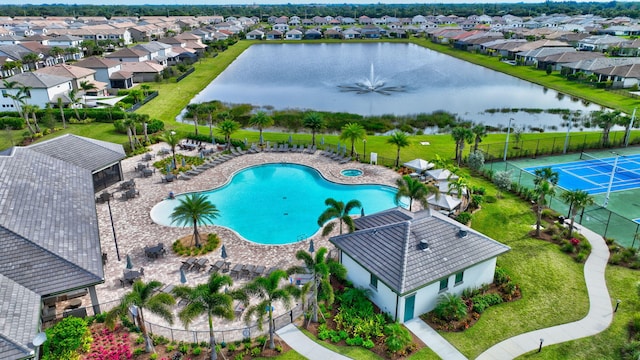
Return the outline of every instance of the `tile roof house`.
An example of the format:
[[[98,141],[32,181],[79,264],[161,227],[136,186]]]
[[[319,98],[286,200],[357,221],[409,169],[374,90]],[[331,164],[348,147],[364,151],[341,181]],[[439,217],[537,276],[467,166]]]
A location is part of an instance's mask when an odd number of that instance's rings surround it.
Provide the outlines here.
[[[165,68],[161,65],[151,61],[144,61],[140,62],[122,62],[122,71],[133,73],[133,81],[138,83],[147,82],[151,82],[156,81],[156,76],[161,76],[164,69]]]
[[[57,98],[60,97],[66,98],[72,87],[70,78],[66,77],[33,72],[26,72],[9,77],[5,80],[9,83],[14,82],[18,85],[13,88],[7,88],[4,84],[0,84],[0,92],[3,94],[0,98],[0,109],[7,111],[17,111],[15,102],[9,97],[4,95],[15,94],[18,92],[20,87],[29,87],[29,92],[28,104],[37,106],[44,109],[48,103],[57,104]]]
[[[108,83],[110,88],[122,88],[127,89],[133,87],[133,74],[130,72],[123,72],[121,64],[118,60],[108,59],[93,56],[82,60],[74,64],[77,66],[88,68],[96,71],[94,76],[97,81]]]
[[[493,282],[497,256],[507,252],[510,248],[441,214],[427,210],[413,213],[400,207],[355,219],[356,231],[330,238],[330,242],[338,248],[340,261],[347,269],[347,277],[355,286],[371,290],[369,297],[380,309],[402,323],[431,310],[436,306],[439,296],[448,293],[461,294],[464,289],[479,287]]]
[[[35,72],[38,73],[46,74],[65,77],[71,79],[72,88],[76,91],[82,91],[82,83],[86,82],[94,85],[94,89],[85,91],[87,95],[96,96],[105,96],[106,94],[107,83],[97,81],[94,76],[97,71],[87,68],[65,64],[57,64],[55,65],[42,68]]]
[[[122,146],[71,135],[65,136],[27,147],[15,147],[0,153],[0,243],[3,249],[0,253],[0,358],[10,360],[37,357],[36,350],[31,343],[41,327],[41,310],[47,300],[77,290],[89,291],[94,313],[101,312],[94,286],[104,282],[104,276],[98,224],[95,206],[93,173],[109,163],[118,163],[125,156]]]

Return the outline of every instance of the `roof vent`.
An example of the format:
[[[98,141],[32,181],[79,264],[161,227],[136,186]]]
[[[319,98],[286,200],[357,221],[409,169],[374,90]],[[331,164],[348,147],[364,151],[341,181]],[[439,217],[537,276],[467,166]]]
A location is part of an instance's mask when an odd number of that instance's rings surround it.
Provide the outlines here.
[[[428,250],[429,246],[428,241],[425,239],[422,240],[421,239],[418,245],[418,250],[424,251]]]
[[[468,233],[467,230],[465,230],[461,228],[460,228],[458,232],[458,236],[459,238],[463,238],[467,236]]]

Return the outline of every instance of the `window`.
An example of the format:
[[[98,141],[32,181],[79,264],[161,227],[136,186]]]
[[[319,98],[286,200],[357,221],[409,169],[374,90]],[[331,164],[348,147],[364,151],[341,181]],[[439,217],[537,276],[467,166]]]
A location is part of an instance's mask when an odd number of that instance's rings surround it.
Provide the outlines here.
[[[455,285],[458,285],[462,283],[463,282],[464,272],[463,270],[455,275]]]
[[[378,278],[373,274],[371,274],[370,277],[370,286],[375,289],[377,289],[378,283]]]
[[[447,278],[440,280],[439,290],[440,292],[444,291],[448,289],[448,278]]]

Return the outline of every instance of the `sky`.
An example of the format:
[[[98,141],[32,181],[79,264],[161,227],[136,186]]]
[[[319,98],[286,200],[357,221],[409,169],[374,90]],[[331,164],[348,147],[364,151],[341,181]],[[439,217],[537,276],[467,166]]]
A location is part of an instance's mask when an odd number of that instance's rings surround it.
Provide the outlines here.
[[[469,3],[541,3],[545,0],[444,0],[436,1],[414,0],[384,0],[380,1],[364,0],[350,0],[347,2],[336,0],[259,0],[255,1],[245,0],[161,0],[157,1],[149,0],[52,0],[26,0],[25,3],[36,5],[48,4],[79,5],[150,5],[232,5],[263,4],[267,5],[278,4],[339,4],[347,3],[352,4],[370,4],[374,3],[395,4],[403,4],[418,3],[423,4],[431,2],[435,4],[450,3],[454,4]],[[17,3],[15,0],[0,0],[0,5],[13,5]],[[595,2],[608,2],[611,0],[588,0]]]

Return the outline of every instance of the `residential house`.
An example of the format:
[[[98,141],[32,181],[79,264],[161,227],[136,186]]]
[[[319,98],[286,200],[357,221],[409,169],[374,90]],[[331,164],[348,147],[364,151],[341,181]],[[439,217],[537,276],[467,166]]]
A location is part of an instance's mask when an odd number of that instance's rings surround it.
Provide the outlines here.
[[[52,320],[55,315],[50,317],[48,304],[53,304],[73,293],[89,294],[94,314],[100,313],[95,286],[104,282],[104,275],[94,192],[94,175],[101,172],[99,168],[106,168],[121,175],[119,162],[126,156],[122,146],[72,135],[64,136],[26,147],[13,147],[0,153],[0,182],[4,185],[0,196],[0,241],[3,245],[0,261],[0,302],[5,311],[0,312],[0,323],[13,325],[0,328],[0,346],[2,359],[39,359],[39,347],[32,347],[32,341],[41,330],[42,322]]]
[[[589,75],[598,70],[618,66],[636,64],[640,63],[640,58],[635,58],[625,57],[621,58],[599,57],[598,58],[586,59],[575,62],[563,64],[561,71],[571,74],[575,74],[579,72]]]
[[[319,30],[315,29],[308,29],[304,34],[304,39],[308,39],[315,40],[320,39],[322,38],[322,34]],[[329,31],[331,30],[326,30]]]
[[[276,30],[272,30],[267,32],[266,37],[267,40],[279,40],[283,38],[283,33],[279,31]]]
[[[288,40],[302,40],[303,35],[301,31],[296,29],[292,29],[294,30],[287,31],[285,35],[285,39]]]
[[[167,44],[162,41],[151,41],[153,42],[144,43],[136,45],[130,48],[132,49],[147,53],[146,59],[148,59],[156,62],[164,67],[168,65],[169,58],[178,54],[173,54],[172,49],[172,45]]]
[[[515,55],[515,60],[522,64],[530,66],[537,66],[538,62],[538,59],[546,57],[552,55],[562,53],[573,52],[577,52],[576,48],[570,47],[544,47],[536,49],[520,52]]]
[[[159,76],[161,77],[163,72],[164,68],[163,66],[152,61],[144,61],[140,62],[122,62],[122,71],[134,74],[133,75],[133,81],[137,83],[147,82],[151,82],[156,81]]]
[[[324,34],[325,38],[330,39],[343,39],[343,33],[339,31],[332,29],[327,29]]]
[[[605,57],[605,55],[601,53],[597,52],[564,52],[546,56],[538,59],[537,67],[540,69],[546,69],[550,65],[553,71],[560,71],[563,64],[573,63],[578,61]]]
[[[120,89],[118,88],[127,89],[133,87],[133,74],[122,70],[121,63],[120,61],[93,56],[82,60],[74,64],[76,66],[87,68],[95,71],[94,78],[98,81],[109,84],[108,88]]]
[[[196,54],[199,56],[203,56],[207,48],[207,46],[203,44],[200,37],[190,32],[185,32],[174,37],[179,41],[183,41],[185,45],[181,47],[183,47],[195,50]]]
[[[111,53],[103,55],[105,58],[110,59],[116,60],[122,62],[131,62],[136,63],[148,60],[152,60],[149,57],[149,53],[145,51],[131,48],[124,48]]]
[[[627,88],[638,87],[640,84],[640,62],[635,64],[631,64],[616,66],[594,70],[594,74],[598,75],[598,81],[612,81],[612,88]]]
[[[246,34],[246,39],[251,40],[263,40],[265,36],[265,33],[262,31],[256,29],[251,31]]]
[[[278,31],[282,33],[286,33],[290,28],[288,24],[286,23],[277,23],[273,25],[272,29],[276,31]]]
[[[507,252],[510,248],[435,211],[425,210],[415,213],[401,208],[397,208],[354,219],[356,231],[330,238],[330,242],[339,250],[339,262],[347,268],[347,278],[356,287],[369,290],[369,299],[394,320],[403,323],[431,310],[435,307],[440,296],[446,294],[460,294],[466,289],[474,289],[493,282],[497,257]]]
[[[20,87],[28,87],[26,103],[37,106],[40,108],[45,108],[47,104],[57,104],[57,98],[61,97],[65,103],[69,103],[68,94],[72,89],[71,78],[33,72],[26,72],[9,77],[5,80],[9,83],[15,82],[17,85],[13,88],[7,88],[4,84],[0,84],[0,90],[3,94],[0,98],[0,108],[4,111],[18,111],[17,105],[10,97],[10,95],[16,95]]]
[[[607,50],[611,47],[618,47],[627,40],[621,37],[608,35],[596,35],[585,38],[578,42],[578,49],[584,51],[598,51],[602,52]]]
[[[374,25],[364,25],[360,30],[360,34],[362,38],[380,38],[381,34],[381,30],[378,26]]]
[[[343,36],[345,40],[352,39],[357,39],[361,37],[360,31],[354,28],[349,28],[351,29],[344,30],[342,33]]]
[[[107,91],[108,83],[104,82],[100,82],[95,79],[94,75],[96,71],[91,69],[67,64],[57,64],[52,66],[48,66],[35,71],[37,73],[46,74],[70,78],[73,91],[85,93],[85,94],[91,96],[103,96],[107,95]],[[81,88],[83,83],[93,84],[94,88],[86,91]]]

